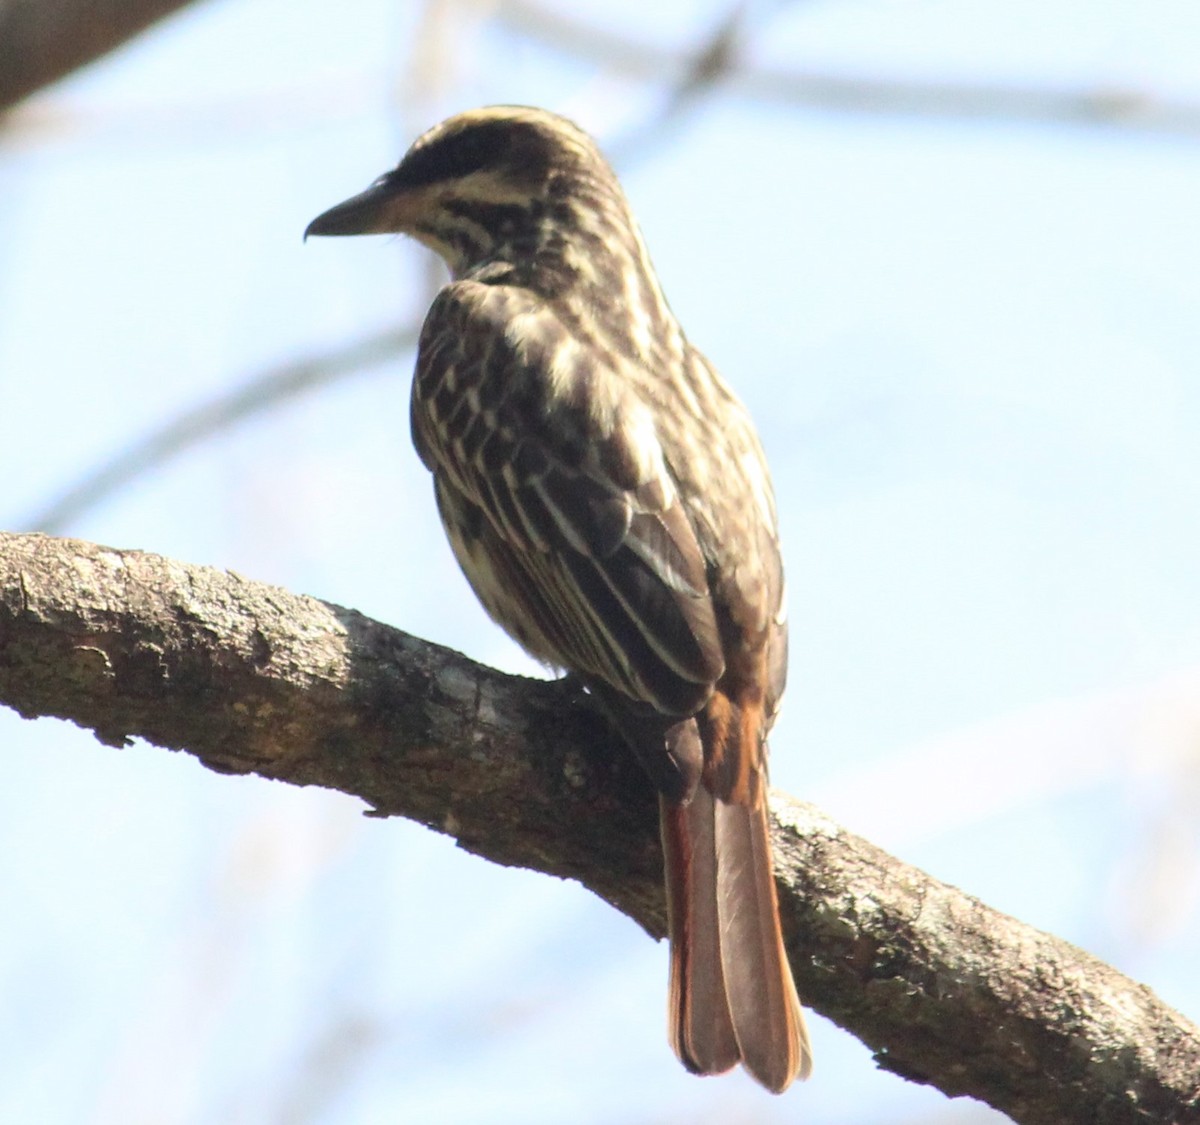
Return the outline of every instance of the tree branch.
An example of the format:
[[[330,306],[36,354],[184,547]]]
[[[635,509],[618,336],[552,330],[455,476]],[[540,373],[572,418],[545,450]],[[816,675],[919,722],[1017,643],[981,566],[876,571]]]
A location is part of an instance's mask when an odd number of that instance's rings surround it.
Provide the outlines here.
[[[32,93],[100,57],[187,4],[191,0],[8,0],[0,3],[0,114]]]
[[[375,815],[403,815],[455,837],[462,846],[486,858],[578,880],[659,936],[664,917],[654,799],[638,769],[572,684],[510,677],[342,608],[227,573],[70,540],[0,533],[0,701],[27,717],[58,715],[91,730],[109,746],[136,736],[170,749],[185,749],[210,768],[330,788],[365,799]],[[781,909],[798,984],[805,1001],[863,1039],[883,1067],[953,1095],[972,1094],[1028,1125],[1200,1122],[1200,1031],[1143,988],[1081,950],[1005,916],[889,856],[800,803],[773,796]]]

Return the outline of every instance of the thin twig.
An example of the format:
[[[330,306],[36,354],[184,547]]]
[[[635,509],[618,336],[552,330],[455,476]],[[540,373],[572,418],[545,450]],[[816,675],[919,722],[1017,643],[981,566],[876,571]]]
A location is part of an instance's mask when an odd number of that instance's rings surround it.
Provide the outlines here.
[[[737,0],[708,37],[701,49],[691,56],[687,67],[668,90],[659,110],[647,120],[632,128],[623,136],[604,147],[615,166],[627,167],[654,149],[657,141],[663,133],[701,105],[706,95],[714,91],[724,77],[734,70],[737,52],[744,37],[748,5],[744,0]]]
[[[924,80],[907,77],[875,77],[813,68],[796,69],[743,63],[721,70],[722,83],[743,98],[800,108],[868,115],[906,115],[951,120],[1008,120],[1159,134],[1189,139],[1200,137],[1200,105],[1121,82],[1082,88],[1069,85]],[[308,121],[337,122],[357,117],[378,103],[376,92],[365,86],[361,75],[351,74],[319,87],[306,83],[228,102],[193,103],[166,108],[150,106],[97,119],[78,106],[65,113],[55,104],[13,112],[6,123],[8,137],[20,142],[77,134],[127,144],[186,145],[205,140],[294,127],[299,116]],[[671,82],[679,89],[714,60],[711,40],[692,54],[630,38],[528,0],[505,0],[497,5],[497,17],[512,30],[575,59],[590,60],[610,72],[650,83]]]
[[[1200,108],[1193,103],[1158,97],[1148,91],[1120,84],[1083,89],[1064,86],[990,82],[924,81],[912,78],[883,78],[766,66],[730,69],[724,79],[730,90],[749,98],[795,106],[854,113],[899,114],[944,118],[1019,120],[1144,131],[1194,138],[1200,136]],[[588,59],[613,72],[646,81],[676,80],[697,66],[697,58],[598,27],[558,9],[524,0],[501,0],[496,13],[511,29],[578,59]]]

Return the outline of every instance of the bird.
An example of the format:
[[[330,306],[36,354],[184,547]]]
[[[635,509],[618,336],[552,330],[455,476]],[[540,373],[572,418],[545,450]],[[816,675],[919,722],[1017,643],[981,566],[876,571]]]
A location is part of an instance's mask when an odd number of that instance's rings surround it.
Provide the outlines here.
[[[767,739],[785,687],[787,659],[784,583],[775,500],[765,457],[747,409],[680,327],[663,294],[628,199],[594,139],[565,117],[534,107],[491,106],[455,114],[420,135],[394,169],[310,222],[304,236],[407,234],[443,258],[451,277],[433,299],[419,336],[410,405],[412,442],[432,478],[437,507],[454,555],[485,611],[535,659],[580,680],[643,766],[659,797],[669,936],[668,1033],[673,1050],[689,1072],[709,1076],[741,1066],[766,1089],[779,1093],[811,1071],[811,1048],[780,928],[767,813]]]

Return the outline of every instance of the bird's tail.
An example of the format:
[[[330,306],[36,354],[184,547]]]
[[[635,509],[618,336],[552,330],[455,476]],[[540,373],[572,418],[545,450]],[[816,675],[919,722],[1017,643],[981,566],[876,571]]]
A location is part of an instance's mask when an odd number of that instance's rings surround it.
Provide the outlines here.
[[[753,805],[718,800],[702,783],[686,805],[660,799],[670,936],[669,1036],[674,1049],[686,1068],[698,1074],[722,1073],[740,1061],[751,1075],[772,1092],[781,1092],[798,1076],[805,1079],[811,1071],[811,1048],[780,932],[764,794]]]

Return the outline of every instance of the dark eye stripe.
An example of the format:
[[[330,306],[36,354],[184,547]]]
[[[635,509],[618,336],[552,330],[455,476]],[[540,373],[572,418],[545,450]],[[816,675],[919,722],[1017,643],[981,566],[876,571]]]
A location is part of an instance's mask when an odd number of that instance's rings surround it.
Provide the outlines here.
[[[497,121],[471,126],[453,133],[437,138],[430,143],[409,153],[395,175],[407,186],[419,186],[462,177],[501,161],[510,146],[512,134]]]
[[[474,222],[495,236],[502,237],[540,218],[541,209],[533,200],[528,207],[512,204],[491,204],[470,200],[450,199],[443,202],[443,209],[451,215]]]

